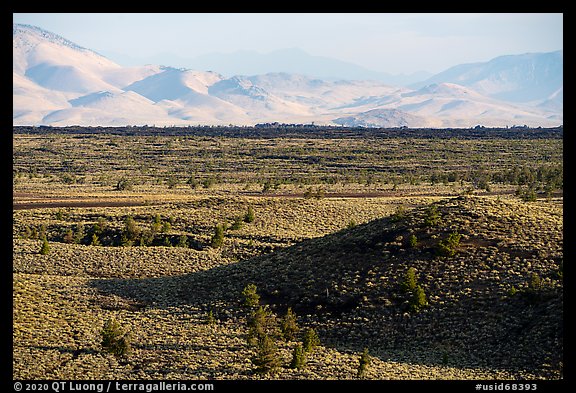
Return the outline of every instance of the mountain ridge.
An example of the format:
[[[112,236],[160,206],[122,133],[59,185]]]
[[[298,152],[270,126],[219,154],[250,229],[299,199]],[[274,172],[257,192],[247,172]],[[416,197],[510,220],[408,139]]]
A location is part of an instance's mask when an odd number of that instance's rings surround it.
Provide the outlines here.
[[[449,82],[429,83],[417,89],[389,85],[383,82],[362,80],[327,80],[299,74],[277,72],[257,75],[225,77],[219,73],[156,65],[125,68],[94,52],[57,35],[32,26],[13,24],[13,124],[18,125],[120,125],[124,122],[133,125],[153,124],[160,125],[214,125],[229,124],[252,125],[263,122],[341,124],[343,118],[349,126],[392,127],[398,126],[425,127],[433,124],[441,127],[508,126],[525,124],[532,126],[556,126],[562,123],[562,107],[563,90],[562,85],[533,104],[512,102],[484,95],[473,87]],[[117,105],[129,111],[120,114],[113,104],[102,106],[102,100],[78,99],[107,91],[106,103],[117,101]]]

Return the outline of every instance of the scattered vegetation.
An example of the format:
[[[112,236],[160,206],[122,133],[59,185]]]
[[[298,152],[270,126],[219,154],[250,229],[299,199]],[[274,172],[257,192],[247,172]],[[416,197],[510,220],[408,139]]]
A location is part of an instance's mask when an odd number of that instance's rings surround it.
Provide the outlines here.
[[[134,128],[117,133],[104,129],[94,132],[48,132],[41,128],[13,135],[14,201],[13,224],[13,379],[190,379],[242,379],[273,378],[480,379],[561,379],[563,299],[562,138],[549,138],[540,130],[496,134],[439,133],[432,138],[419,131],[364,130],[371,137],[347,138],[355,130],[324,129],[337,137],[261,138],[250,129],[214,128],[213,134],[175,133],[169,126],[164,135]],[[116,359],[91,350],[104,342],[100,321],[125,321],[129,317],[130,336],[116,322]],[[369,362],[359,362],[358,357],[367,345],[373,353],[389,353],[391,359],[368,356]],[[216,233],[215,223],[222,223],[223,245],[209,248]],[[50,247],[49,258],[40,258],[38,248],[45,238]],[[521,198],[532,189],[534,197],[529,204]],[[129,363],[121,352],[124,345],[131,353]],[[128,189],[118,183],[130,179]],[[506,331],[506,340],[494,340]],[[308,192],[309,199],[295,198]]]

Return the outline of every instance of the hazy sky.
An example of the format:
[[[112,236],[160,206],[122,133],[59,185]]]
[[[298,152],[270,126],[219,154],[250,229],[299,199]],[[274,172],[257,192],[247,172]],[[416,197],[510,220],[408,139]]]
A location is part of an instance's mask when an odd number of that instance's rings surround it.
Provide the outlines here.
[[[313,55],[330,57],[354,63],[376,71],[392,73],[409,73],[422,70],[437,73],[457,64],[489,60],[500,55],[563,50],[563,14],[557,14],[383,14],[342,13],[328,14],[279,13],[273,14],[228,13],[174,14],[167,13],[155,14],[22,14],[13,14],[14,22],[34,25],[62,36],[82,46],[104,54],[118,53],[135,58],[142,58],[166,53],[190,58],[203,54],[217,52],[228,53],[240,50],[253,50],[263,53],[286,48],[299,48]]]

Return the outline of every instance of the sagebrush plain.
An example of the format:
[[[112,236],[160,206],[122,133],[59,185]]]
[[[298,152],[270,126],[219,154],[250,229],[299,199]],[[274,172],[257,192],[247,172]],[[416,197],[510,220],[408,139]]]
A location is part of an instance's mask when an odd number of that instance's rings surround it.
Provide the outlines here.
[[[508,130],[487,138],[430,131],[429,135],[394,137],[395,133],[312,137],[303,132],[267,135],[244,133],[237,136],[215,132],[169,134],[108,132],[105,128],[78,131],[56,128],[35,132],[15,127],[13,140],[13,379],[562,379],[563,370],[563,134]],[[103,328],[108,320],[117,321],[131,349],[120,355],[108,352],[102,343]],[[316,331],[320,344],[305,352],[305,361],[293,362],[308,330]],[[246,287],[254,284],[259,301],[246,306]],[[297,328],[292,335],[285,334],[288,313],[294,314]],[[256,316],[261,306],[265,323],[254,333]]]

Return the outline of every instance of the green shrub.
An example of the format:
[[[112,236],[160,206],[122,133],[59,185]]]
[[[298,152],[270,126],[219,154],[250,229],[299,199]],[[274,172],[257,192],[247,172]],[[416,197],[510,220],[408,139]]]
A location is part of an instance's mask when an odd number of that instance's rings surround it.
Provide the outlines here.
[[[50,247],[46,237],[44,237],[42,243],[40,250],[41,251],[39,251],[41,255],[47,255],[50,251]]]
[[[254,307],[258,305],[260,300],[260,297],[257,292],[257,288],[255,284],[251,283],[252,284],[249,284],[243,289],[242,294],[244,296],[243,305],[247,307]]]
[[[101,344],[103,350],[118,357],[124,357],[130,354],[131,347],[129,334],[123,331],[117,321],[113,318],[110,318],[104,325],[101,335],[102,339]]]
[[[298,344],[293,350],[292,355],[292,359],[290,364],[290,368],[295,369],[304,369],[306,364],[306,360],[307,360],[305,351],[303,349],[302,344]]]
[[[438,211],[438,209],[436,205],[433,204],[428,207],[424,220],[424,225],[427,227],[434,227],[440,223],[440,215]]]
[[[460,240],[461,236],[458,232],[452,232],[448,237],[448,238],[439,242],[436,250],[438,255],[447,257],[451,257],[456,254],[457,248],[460,244]]]
[[[369,366],[371,362],[371,358],[368,352],[368,348],[364,348],[363,352],[360,357],[359,361],[359,365],[357,371],[357,377],[360,378],[364,378],[366,375]]]
[[[303,350],[308,353],[310,352],[321,343],[320,342],[317,332],[312,328],[308,328],[305,332],[304,334],[303,341]]]
[[[258,341],[255,355],[252,359],[253,364],[256,366],[255,372],[264,374],[272,372],[281,366],[281,361],[276,344],[272,338],[267,335],[263,335]]]
[[[252,223],[255,219],[255,213],[252,207],[250,206],[249,206],[246,214],[244,217],[244,221],[247,223]]]
[[[418,243],[417,237],[413,234],[411,234],[408,239],[409,246],[412,248],[413,248],[417,247]]]
[[[278,326],[276,317],[272,311],[266,306],[264,307],[260,306],[257,310],[252,313],[248,319],[248,343],[253,345],[264,336],[277,337],[279,334]]]
[[[221,224],[217,224],[214,229],[214,233],[211,239],[211,244],[210,242],[211,247],[216,248],[218,248],[222,246],[224,242],[224,228]]]
[[[411,267],[406,271],[403,282],[401,284],[402,290],[405,292],[411,292],[415,290],[417,284],[416,279],[416,271],[414,267]]]
[[[283,336],[286,341],[294,340],[299,329],[297,322],[296,317],[291,308],[289,307],[285,315],[282,319],[280,324],[280,328]]]

